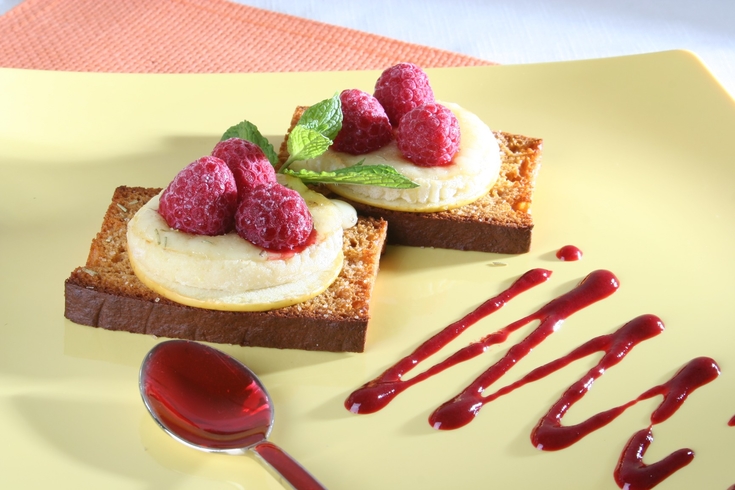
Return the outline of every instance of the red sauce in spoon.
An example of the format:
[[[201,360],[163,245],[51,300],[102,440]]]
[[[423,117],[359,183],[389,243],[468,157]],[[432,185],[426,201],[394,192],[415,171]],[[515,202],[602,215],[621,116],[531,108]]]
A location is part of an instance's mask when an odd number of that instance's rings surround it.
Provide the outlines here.
[[[144,392],[152,409],[163,424],[172,432],[189,442],[204,447],[218,449],[234,449],[247,447],[264,440],[270,429],[273,413],[266,393],[261,386],[242,365],[232,358],[214,349],[203,349],[201,345],[191,342],[175,342],[165,348],[151,351],[142,380]]]
[[[323,486],[303,467],[275,444],[266,441],[273,422],[273,412],[269,396],[254,374],[235,359],[220,351],[194,341],[172,340],[160,344],[149,353],[141,369],[141,388],[144,400],[154,417],[170,434],[183,441],[204,450],[253,450],[296,490],[323,490]]]

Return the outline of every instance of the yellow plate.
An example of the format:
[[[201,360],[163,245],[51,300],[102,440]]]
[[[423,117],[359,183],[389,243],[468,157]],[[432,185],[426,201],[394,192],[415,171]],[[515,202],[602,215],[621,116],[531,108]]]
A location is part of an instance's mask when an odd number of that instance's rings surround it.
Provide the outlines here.
[[[609,370],[563,421],[570,424],[627,401],[669,378],[692,357],[711,356],[721,365],[720,378],[694,392],[673,418],[654,426],[654,442],[643,461],[651,463],[684,446],[696,451],[694,461],[663,482],[658,489],[725,488],[734,483],[735,429],[726,424],[735,411],[735,331],[733,327],[735,208],[733,140],[735,133],[735,103],[692,53],[677,51],[637,56],[553,64],[429,70],[437,97],[456,102],[476,112],[493,128],[545,138],[545,154],[533,206],[536,227],[531,253],[515,256],[395,247],[385,254],[373,299],[367,351],[358,355],[223,347],[259,374],[275,399],[276,423],[271,437],[331,488],[477,488],[614,489],[613,470],[630,434],[645,427],[660,397],[635,405],[615,421],[565,450],[547,453],[533,448],[528,436],[538,420],[567,387],[597,362],[597,354],[487,405],[470,425],[456,431],[434,431],[426,421],[433,409],[457,393],[531,329],[526,327],[483,355],[411,388],[375,415],[355,416],[342,407],[345,397],[431,335],[509,285],[513,279],[535,266],[553,270],[552,278],[472,328],[433,360],[532,311],[570,288],[595,268],[612,270],[622,283],[617,293],[575,315],[497,383],[499,387],[597,335],[608,334],[638,315],[651,313],[663,318],[667,331],[635,348],[619,365]],[[0,362],[1,488],[196,489],[281,488],[254,458],[204,454],[182,446],[159,430],[148,416],[137,392],[138,367],[147,351],[161,339],[78,326],[63,319],[63,280],[83,261],[116,185],[164,186],[182,166],[207,153],[227,127],[247,117],[278,143],[296,104],[311,104],[349,86],[370,90],[378,72],[196,75],[81,74],[0,69],[0,295],[2,302]],[[570,242],[584,250],[579,262],[559,262],[554,252]]]

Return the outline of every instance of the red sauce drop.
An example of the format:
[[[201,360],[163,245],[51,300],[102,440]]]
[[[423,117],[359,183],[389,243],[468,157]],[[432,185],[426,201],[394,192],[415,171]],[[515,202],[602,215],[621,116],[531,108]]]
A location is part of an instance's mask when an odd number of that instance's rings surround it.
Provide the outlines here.
[[[581,259],[583,255],[581,250],[575,246],[571,245],[566,245],[557,251],[556,256],[559,260],[564,261],[576,261]]]
[[[508,325],[459,350],[411,379],[402,380],[402,376],[445,346],[468,327],[501,307],[512,298],[549,278],[550,271],[535,269],[523,275],[507,290],[486,302],[459,321],[450,325],[418,347],[415,351],[351,394],[345,402],[346,409],[356,413],[371,413],[382,409],[396,396],[409,387],[457,364],[481,354],[492,345],[505,341],[510,333],[536,319],[540,323],[528,336],[510,348],[502,358],[492,365],[457,396],[438,407],[429,418],[430,425],[441,430],[456,429],[471,422],[484,405],[525,385],[549,375],[577,360],[598,352],[604,353],[599,362],[578,381],[571,385],[540,421],[531,434],[532,443],[541,450],[557,450],[566,448],[592,432],[610,423],[628,408],[643,400],[663,394],[663,400],[651,415],[651,425],[662,422],[675,413],[691,392],[719,376],[719,368],[713,359],[702,357],[693,359],[667,382],[649,389],[634,400],[597,414],[574,426],[563,426],[561,422],[566,411],[584,396],[598,377],[621,361],[634,346],[663,332],[665,326],[655,315],[642,315],[630,321],[613,333],[591,339],[565,355],[531,371],[519,380],[488,395],[482,393],[559,327],[572,314],[610,295],[618,289],[618,279],[609,271],[600,270],[590,273],[577,287],[553,300],[534,313]],[[695,453],[688,449],[682,449],[651,465],[642,463],[643,455],[652,441],[652,428],[648,427],[631,438],[622,454],[614,476],[621,488],[626,485],[628,489],[650,489],[691,461]],[[729,423],[735,426],[735,415]]]
[[[261,386],[241,364],[224,353],[195,342],[183,341],[168,342],[165,348],[151,350],[142,379],[143,389],[150,407],[164,426],[170,431],[187,441],[200,446],[221,449],[244,448],[265,440],[271,426],[272,410],[266,393]]]

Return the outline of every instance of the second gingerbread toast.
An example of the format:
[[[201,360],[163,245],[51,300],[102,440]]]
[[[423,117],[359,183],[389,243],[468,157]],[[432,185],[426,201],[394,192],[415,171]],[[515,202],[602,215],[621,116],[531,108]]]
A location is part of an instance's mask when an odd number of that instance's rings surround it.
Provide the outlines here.
[[[439,248],[509,254],[527,253],[530,249],[533,225],[531,206],[536,177],[541,167],[542,139],[494,131],[501,154],[501,166],[498,179],[488,194],[473,203],[451,210],[425,213],[388,210],[342,198],[354,206],[361,215],[385,219],[388,223],[388,244]],[[282,163],[288,158],[287,142],[288,136],[307,108],[299,105],[295,111],[285,139],[280,149],[279,157]]]

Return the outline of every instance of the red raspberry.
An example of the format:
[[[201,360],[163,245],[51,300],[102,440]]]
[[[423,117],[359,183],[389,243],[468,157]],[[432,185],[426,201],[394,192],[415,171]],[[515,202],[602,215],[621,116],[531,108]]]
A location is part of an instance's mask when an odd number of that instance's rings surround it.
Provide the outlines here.
[[[340,97],[343,115],[342,128],[336,137],[332,146],[334,150],[355,155],[364,154],[378,149],[386,145],[393,139],[392,126],[382,106],[372,95],[356,89],[342,91]]]
[[[309,210],[304,200],[299,193],[278,183],[273,183],[253,188],[249,193],[242,197],[238,206],[235,217],[235,227],[239,235],[253,244],[262,248],[279,252],[294,251],[306,244],[313,230],[313,221]]]
[[[212,156],[222,159],[230,168],[234,176],[238,190],[248,189],[260,185],[276,182],[275,170],[259,146],[249,141],[238,138],[231,138],[220,142],[213,149]]]
[[[459,150],[460,134],[459,123],[452,111],[440,104],[430,103],[416,108],[404,115],[396,131],[396,138],[397,146],[404,156],[418,166],[428,167],[446,165],[450,163],[454,155]]]
[[[375,86],[374,95],[382,105],[391,122],[394,127],[398,125],[402,116],[412,109],[420,105],[434,102],[434,95],[427,74],[419,67],[410,63],[400,63],[385,70],[378,79]]]
[[[209,156],[201,158],[190,164],[181,171],[161,194],[158,211],[170,227],[188,233],[213,236],[226,233],[233,228],[234,216],[237,204],[237,189],[233,175],[225,162],[218,158]]]

